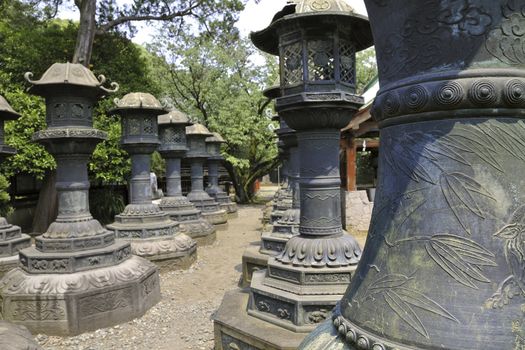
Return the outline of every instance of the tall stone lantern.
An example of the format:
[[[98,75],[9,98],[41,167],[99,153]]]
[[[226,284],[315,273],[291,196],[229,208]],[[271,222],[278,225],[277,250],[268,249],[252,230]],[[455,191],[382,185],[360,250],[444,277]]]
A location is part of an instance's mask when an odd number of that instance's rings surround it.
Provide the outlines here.
[[[30,236],[21,233],[20,227],[9,224],[4,217],[0,217],[0,278],[7,272],[18,265],[18,251],[22,249],[30,246]],[[12,109],[8,102],[0,95],[0,162],[4,160],[7,157],[16,153],[14,149],[5,144],[4,135],[4,127],[5,121],[18,119],[20,115]]]
[[[33,81],[31,72],[26,74],[26,79],[33,85],[29,92],[45,98],[47,129],[34,133],[33,140],[43,145],[54,157],[57,163],[58,216],[43,235],[36,238],[36,246],[20,250],[20,267],[6,274],[0,282],[0,303],[3,319],[28,327],[32,333],[41,333],[57,335],[72,335],[128,321],[142,315],[153,305],[160,300],[159,280],[157,267],[147,260],[132,255],[129,243],[115,240],[114,233],[105,229],[89,212],[87,163],[96,145],[106,137],[105,133],[93,128],[92,112],[95,103],[104,95],[115,90],[108,90],[101,85],[106,81],[103,76],[96,78],[91,71],[79,64],[55,63],[45,72],[40,80]]]
[[[365,250],[356,274],[331,321],[313,333],[303,345],[303,349],[466,349],[490,349],[513,350],[525,348],[525,168],[524,155],[525,123],[525,52],[522,45],[525,26],[525,1],[489,0],[455,2],[441,1],[365,0],[375,39],[381,88],[375,100],[372,112],[381,130],[378,189]]]
[[[163,211],[169,214],[171,218],[179,223],[179,227],[181,231],[196,240],[199,245],[212,243],[216,238],[214,226],[204,219],[200,210],[182,194],[181,181],[181,160],[188,151],[185,132],[186,126],[193,125],[186,114],[175,110],[158,117],[160,145],[159,152],[166,161],[167,195],[161,199],[159,206]]]
[[[201,211],[204,218],[209,222],[215,225],[223,225],[227,223],[227,212],[220,208],[219,204],[204,190],[204,164],[209,155],[207,149],[205,139],[213,135],[204,125],[197,123],[190,126],[186,127],[186,132],[187,142],[189,149],[186,156],[189,160],[191,164],[191,191],[187,194],[187,198]]]
[[[130,202],[121,214],[116,215],[114,223],[106,227],[114,231],[118,239],[130,241],[133,254],[145,257],[163,267],[175,266],[186,268],[196,259],[196,242],[180,231],[178,222],[171,220],[169,215],[161,210],[158,205],[152,202],[152,190],[150,180],[150,173],[151,155],[159,146],[157,116],[167,112],[155,97],[147,93],[129,93],[119,100],[115,100],[117,107],[111,111],[121,116],[122,130],[122,147],[131,155],[132,171],[130,185]]]
[[[232,202],[228,194],[221,189],[218,184],[219,176],[219,165],[223,162],[224,158],[221,156],[220,151],[221,144],[227,142],[217,133],[211,133],[213,135],[205,139],[207,150],[209,157],[207,161],[208,167],[208,187],[206,188],[206,192],[219,203],[220,207],[225,210],[229,215],[237,215],[237,207],[236,203]]]
[[[274,17],[269,27],[250,36],[257,48],[280,57],[281,96],[276,99],[276,110],[290,128],[296,130],[299,152],[300,176],[300,216],[299,235],[289,239],[280,255],[269,258],[267,270],[253,272],[247,311],[249,316],[263,322],[264,326],[245,317],[239,322],[228,322],[228,311],[221,306],[217,314],[216,323],[219,335],[229,335],[216,341],[223,344],[221,349],[251,347],[258,349],[275,349],[294,348],[299,345],[298,339],[302,338],[321,322],[331,317],[332,310],[342,296],[353,277],[362,252],[356,240],[341,228],[339,153],[340,129],[347,125],[364,100],[355,93],[355,52],[371,46],[372,38],[367,19],[354,13],[352,8],[342,0],[303,0],[288,5]],[[231,293],[224,296],[223,305],[232,308],[235,300],[243,301]]]

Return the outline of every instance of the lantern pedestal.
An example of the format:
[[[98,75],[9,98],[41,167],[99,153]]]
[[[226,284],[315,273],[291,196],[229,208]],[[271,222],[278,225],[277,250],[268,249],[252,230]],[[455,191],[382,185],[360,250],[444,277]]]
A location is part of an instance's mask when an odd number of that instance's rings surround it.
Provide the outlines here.
[[[186,135],[189,148],[186,157],[189,159],[191,168],[191,190],[187,195],[187,199],[194,204],[197,209],[201,210],[203,218],[210,223],[215,225],[216,229],[223,229],[227,227],[227,222],[228,218],[226,210],[221,209],[218,203],[205,191],[203,182],[204,178],[204,164],[206,160],[210,155],[207,149],[206,138],[213,136],[203,124],[195,124],[190,126],[186,127]]]
[[[250,350],[260,349],[269,350],[295,350],[304,338],[304,334],[294,332],[280,327],[276,327],[270,323],[264,321],[248,315],[246,312],[246,307],[249,297],[249,293],[245,290],[238,289],[226,293],[221,304],[214,317],[214,326],[215,350],[245,349]]]
[[[25,75],[33,85],[29,92],[45,97],[47,102],[46,115],[48,129],[35,133],[33,140],[42,144],[54,157],[57,163],[58,216],[43,235],[35,238],[35,246],[19,251],[20,267],[7,273],[0,282],[0,303],[3,318],[13,323],[25,325],[32,333],[43,333],[53,335],[72,335],[128,321],[141,316],[152,306],[160,300],[159,278],[156,266],[148,261],[131,255],[130,243],[115,241],[115,235],[101,226],[97,220],[93,219],[89,211],[89,183],[87,169],[87,162],[96,145],[106,137],[105,133],[92,128],[92,106],[101,95],[109,90],[100,87],[104,80],[98,81],[88,69],[81,64],[53,64],[38,82],[30,80],[30,74]]]
[[[18,266],[18,252],[22,249],[29,247],[31,244],[29,235],[23,234],[22,235],[20,227],[9,224],[4,217],[0,217],[0,278],[7,272]],[[0,95],[0,162],[4,160],[7,157],[16,153],[16,150],[8,146],[4,142],[4,126],[6,120],[16,120],[21,116],[14,111],[5,99]]]
[[[187,126],[192,125],[187,115],[177,110],[174,110],[166,114],[158,116],[159,133],[160,145],[158,151],[166,161],[166,170],[167,190],[166,196],[162,198],[159,207],[171,217],[171,218],[179,223],[179,230],[196,241],[198,245],[205,245],[213,243],[216,237],[214,226],[204,219],[201,213],[186,197],[182,195],[181,180],[181,160],[185,155],[188,150],[185,131]]]
[[[114,111],[121,115],[123,127],[122,146],[131,155],[132,171],[130,185],[130,202],[121,214],[115,216],[115,222],[106,227],[114,232],[117,238],[131,243],[132,253],[154,262],[161,268],[188,268],[196,259],[196,242],[186,235],[180,232],[178,222],[171,220],[169,215],[161,210],[157,204],[152,203],[152,191],[150,181],[150,173],[151,155],[159,146],[157,116],[166,112],[154,96],[143,93],[131,93],[116,101],[118,107]]]
[[[207,151],[209,155],[208,162],[208,186],[205,191],[219,204],[220,208],[228,213],[230,217],[238,217],[236,203],[232,202],[228,194],[219,187],[219,167],[223,160],[223,158],[220,153],[220,145],[226,141],[217,133],[213,133],[211,136],[205,139]]]

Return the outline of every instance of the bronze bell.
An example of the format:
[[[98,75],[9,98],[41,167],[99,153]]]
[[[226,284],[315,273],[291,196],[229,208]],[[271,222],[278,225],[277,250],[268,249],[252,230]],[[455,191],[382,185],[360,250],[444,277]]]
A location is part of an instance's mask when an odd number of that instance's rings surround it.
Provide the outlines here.
[[[314,331],[302,344],[301,349],[341,349],[406,350],[410,349],[525,350],[525,159],[525,0],[435,0],[417,1],[395,0],[365,0],[375,40],[381,88],[375,101],[373,113],[381,128],[379,183],[368,239],[355,276],[331,321]]]

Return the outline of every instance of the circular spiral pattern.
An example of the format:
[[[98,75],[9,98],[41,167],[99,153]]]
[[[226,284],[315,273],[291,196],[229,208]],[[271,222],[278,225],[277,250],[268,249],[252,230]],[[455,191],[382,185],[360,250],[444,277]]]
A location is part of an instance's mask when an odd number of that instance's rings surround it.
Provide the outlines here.
[[[396,114],[399,111],[400,107],[400,103],[398,97],[396,93],[391,92],[386,95],[384,100],[383,107],[384,111],[387,116],[391,116]]]
[[[495,85],[491,82],[487,80],[481,80],[473,83],[471,88],[469,92],[469,97],[471,101],[475,104],[484,105],[494,104],[497,100],[497,95]]]
[[[508,82],[505,87],[504,93],[504,97],[507,103],[511,105],[521,105],[525,103],[525,83],[521,80],[517,79],[513,79]]]
[[[458,104],[462,100],[464,93],[463,87],[457,82],[453,81],[450,81],[443,84],[436,92],[434,97],[437,103],[448,106],[452,106]]]
[[[410,110],[416,111],[420,110],[425,107],[428,101],[428,92],[423,86],[417,85],[412,87],[411,87],[405,92],[404,101]]]

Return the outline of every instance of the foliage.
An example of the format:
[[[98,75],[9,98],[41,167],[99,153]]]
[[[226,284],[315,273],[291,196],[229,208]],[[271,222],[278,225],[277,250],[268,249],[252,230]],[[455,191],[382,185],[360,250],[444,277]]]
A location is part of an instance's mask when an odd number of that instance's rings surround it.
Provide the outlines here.
[[[0,216],[6,217],[11,213],[13,209],[10,203],[10,196],[8,192],[7,191],[10,185],[9,182],[4,175],[0,174]]]
[[[368,83],[378,75],[375,50],[374,46],[365,50],[358,52],[356,56],[356,69],[357,79],[356,83],[357,93],[359,94],[363,93]]]
[[[124,198],[122,194],[114,189],[106,187],[102,188],[90,190],[89,203],[90,201],[90,211],[93,217],[101,222],[103,225],[111,223],[114,221],[114,216],[120,214],[124,210],[125,206]]]
[[[164,98],[175,107],[208,126],[211,131],[218,132],[227,141],[221,152],[225,158],[225,166],[229,173],[236,191],[238,202],[250,202],[253,197],[253,184],[256,179],[269,172],[278,163],[274,135],[269,128],[271,121],[265,114],[270,102],[262,93],[263,88],[272,85],[277,74],[275,62],[269,59],[265,65],[255,65],[249,60],[253,52],[246,39],[239,38],[236,32],[231,32],[219,37],[179,33],[180,40],[175,47],[171,41],[159,39],[150,49],[156,51],[159,56],[164,56],[169,63],[158,59],[155,65],[157,69],[157,79],[163,83]]]

